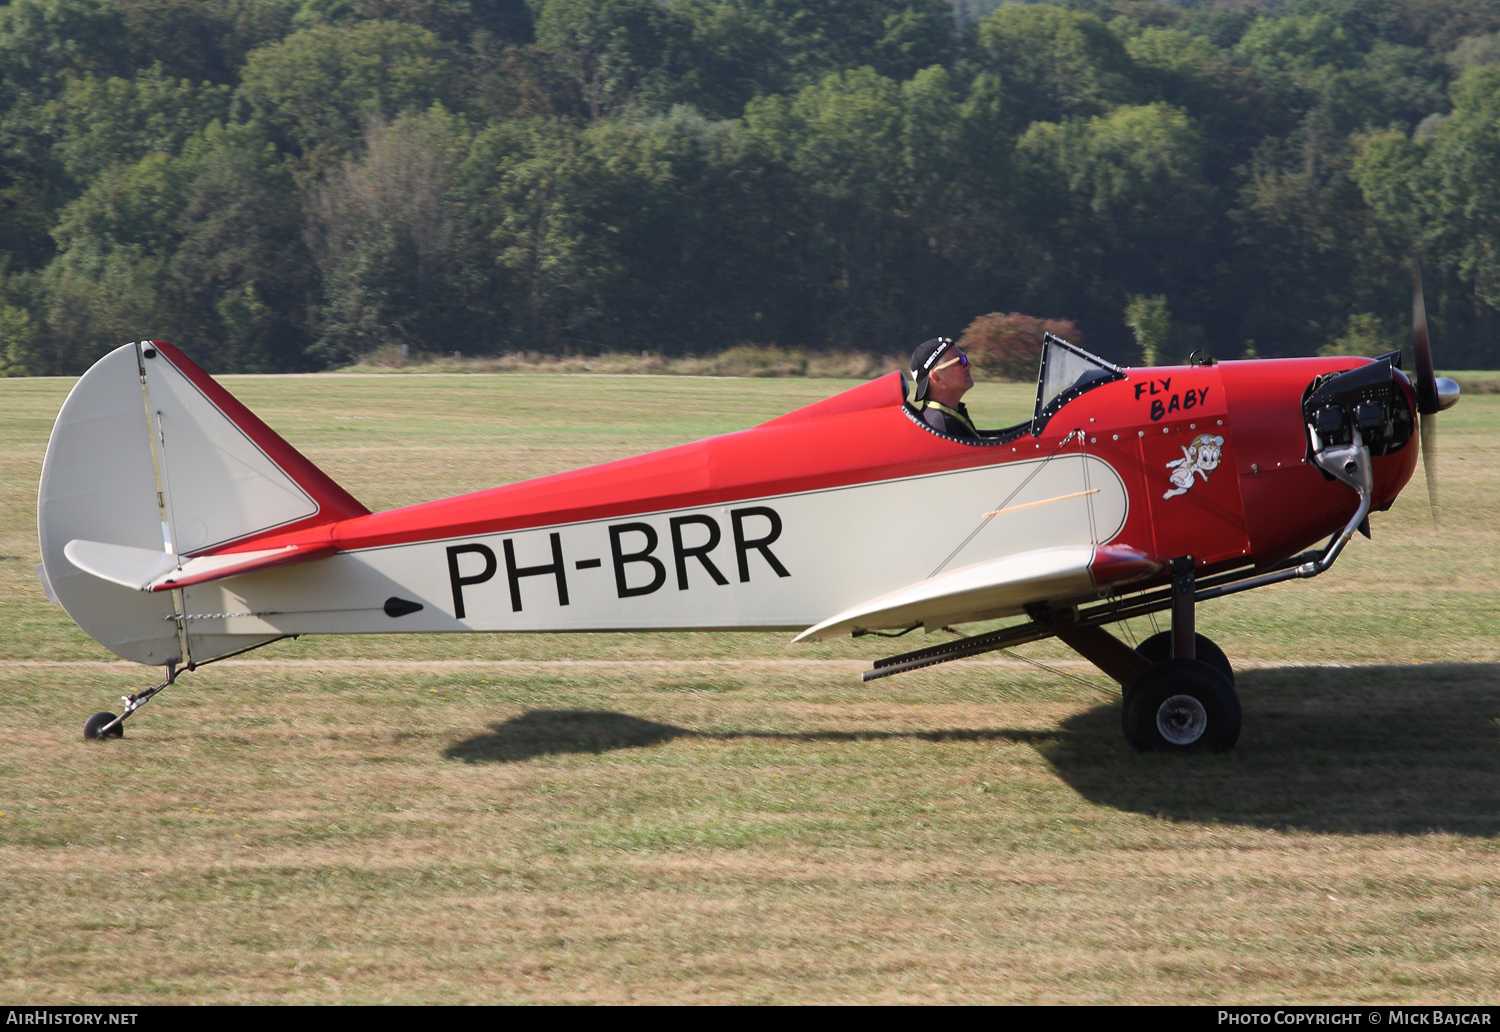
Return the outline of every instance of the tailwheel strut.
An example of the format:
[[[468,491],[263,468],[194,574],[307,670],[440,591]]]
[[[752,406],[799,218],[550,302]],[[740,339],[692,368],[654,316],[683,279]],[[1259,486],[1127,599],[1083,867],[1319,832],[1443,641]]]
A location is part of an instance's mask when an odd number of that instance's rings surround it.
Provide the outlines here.
[[[124,720],[158,693],[174,683],[179,672],[175,663],[168,663],[167,668],[167,676],[164,681],[150,688],[121,697],[124,704],[122,713],[118,716],[107,712],[95,713],[86,720],[84,727],[84,737],[88,740],[123,737],[124,730],[123,725]]]

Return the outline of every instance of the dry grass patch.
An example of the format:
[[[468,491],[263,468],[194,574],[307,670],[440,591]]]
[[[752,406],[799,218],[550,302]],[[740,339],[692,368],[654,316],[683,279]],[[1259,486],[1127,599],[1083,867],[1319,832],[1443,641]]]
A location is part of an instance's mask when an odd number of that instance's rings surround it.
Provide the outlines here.
[[[76,697],[9,708],[7,785],[23,803],[0,820],[7,929],[0,933],[0,983],[25,1000],[578,1001],[1477,1001],[1500,974],[1491,948],[1496,911],[1497,735],[1500,689],[1492,667],[1457,670],[1446,684],[1417,669],[1351,669],[1318,706],[1306,702],[1305,671],[1255,670],[1241,675],[1250,733],[1234,754],[1186,761],[1133,755],[1119,742],[1117,707],[1007,668],[999,701],[965,701],[985,672],[909,680],[897,697],[877,698],[820,668],[770,679],[708,667],[686,692],[681,676],[633,669],[550,678],[406,673],[393,685],[243,664],[202,678],[119,741],[86,748],[64,720]],[[26,692],[13,676],[0,688],[9,699]]]

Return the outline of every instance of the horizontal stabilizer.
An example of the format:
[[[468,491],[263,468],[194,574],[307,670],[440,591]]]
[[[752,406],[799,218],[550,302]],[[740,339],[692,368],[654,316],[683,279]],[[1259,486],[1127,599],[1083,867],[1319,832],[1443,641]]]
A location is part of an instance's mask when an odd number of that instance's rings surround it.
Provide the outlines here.
[[[80,569],[106,581],[143,591],[159,592],[225,578],[290,563],[308,561],[333,554],[336,549],[332,544],[292,545],[262,550],[202,557],[186,560],[179,566],[173,554],[148,549],[83,540],[73,540],[63,549],[67,559]]]
[[[793,641],[819,640],[856,631],[924,627],[929,631],[949,624],[996,618],[1021,612],[1025,605],[1035,602],[1062,602],[1090,597],[1104,584],[1121,584],[1143,579],[1161,570],[1161,562],[1125,546],[1098,547],[1090,544],[1034,550],[980,563],[916,583],[844,611],[802,632]]]
[[[176,555],[164,551],[78,539],[74,539],[65,546],[64,555],[76,567],[98,578],[127,587],[146,591],[153,580],[177,569]]]

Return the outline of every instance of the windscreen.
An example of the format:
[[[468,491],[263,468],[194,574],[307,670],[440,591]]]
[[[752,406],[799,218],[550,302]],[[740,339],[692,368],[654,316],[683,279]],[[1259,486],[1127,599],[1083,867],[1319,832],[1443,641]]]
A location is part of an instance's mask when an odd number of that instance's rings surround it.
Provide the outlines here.
[[[1049,333],[1044,340],[1043,356],[1035,412],[1038,428],[1045,418],[1072,397],[1092,386],[1118,378],[1122,374],[1118,368]]]

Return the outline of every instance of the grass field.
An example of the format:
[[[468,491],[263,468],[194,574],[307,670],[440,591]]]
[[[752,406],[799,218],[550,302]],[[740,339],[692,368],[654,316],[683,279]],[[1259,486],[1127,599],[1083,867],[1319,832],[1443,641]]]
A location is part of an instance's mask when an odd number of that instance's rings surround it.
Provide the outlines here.
[[[50,424],[70,384],[61,380],[0,380],[0,659],[0,996],[14,1003],[353,1002],[1491,1002],[1500,977],[1500,553],[1493,515],[1500,478],[1500,396],[1472,395],[1442,418],[1444,526],[1434,535],[1420,478],[1326,576],[1205,604],[1198,620],[1238,664],[1246,730],[1232,754],[1184,758],[1134,755],[1121,741],[1117,695],[1104,677],[1049,642],[1018,650],[1044,669],[1003,654],[861,685],[857,673],[882,651],[867,639],[791,647],[785,635],[444,636],[298,640],[190,674],[133,718],[124,741],[83,743],[82,718],[150,682],[150,670],[114,661],[42,598],[36,580],[35,489]],[[830,380],[417,375],[226,378],[226,386],[374,510],[603,461],[749,425],[852,385]],[[1029,411],[1031,387],[981,385],[974,407],[985,423],[1010,422]]]

